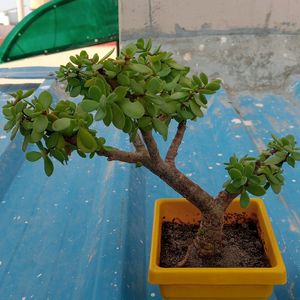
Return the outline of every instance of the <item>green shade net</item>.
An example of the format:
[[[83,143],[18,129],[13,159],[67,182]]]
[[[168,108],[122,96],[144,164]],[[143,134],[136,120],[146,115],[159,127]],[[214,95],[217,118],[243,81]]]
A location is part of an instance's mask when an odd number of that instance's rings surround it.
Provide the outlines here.
[[[43,53],[51,53],[109,41],[118,40],[118,0],[53,0],[34,11],[24,18],[10,33],[4,41],[0,49],[0,62],[4,62],[26,57],[32,56]]]

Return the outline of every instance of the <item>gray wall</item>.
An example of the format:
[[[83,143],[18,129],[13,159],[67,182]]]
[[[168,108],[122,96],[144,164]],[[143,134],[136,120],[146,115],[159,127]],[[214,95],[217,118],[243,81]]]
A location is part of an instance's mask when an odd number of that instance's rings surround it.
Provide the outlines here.
[[[121,39],[125,40],[147,35],[150,36],[190,36],[202,34],[221,33],[283,33],[298,33],[300,26],[300,20],[299,16],[300,8],[300,0],[189,0],[124,0],[120,2],[120,17]]]
[[[193,72],[205,71],[212,78],[219,77],[223,79],[227,92],[234,94],[238,91],[246,90],[257,91],[275,90],[282,93],[291,82],[292,78],[300,74],[300,47],[300,0],[162,0],[122,0],[119,5],[120,13],[120,36],[121,46],[139,37],[153,37],[154,43],[163,44],[163,49],[173,52],[176,60],[191,67]]]

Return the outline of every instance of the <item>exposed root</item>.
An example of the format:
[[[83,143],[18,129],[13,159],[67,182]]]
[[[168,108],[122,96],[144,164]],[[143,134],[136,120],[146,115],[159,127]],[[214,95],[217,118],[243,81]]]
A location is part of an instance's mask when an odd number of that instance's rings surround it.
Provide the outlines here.
[[[176,265],[176,267],[184,267],[188,261],[193,250],[194,246],[193,242],[191,245],[189,245],[186,253],[183,259],[179,261]]]
[[[219,255],[221,251],[222,247],[222,243],[221,241],[219,247],[216,247],[210,243],[205,242],[205,243],[198,238],[200,237],[196,237],[190,245],[189,245],[185,255],[176,265],[176,267],[185,267],[189,260],[196,257],[200,259],[202,258],[200,257],[206,257],[210,256]]]

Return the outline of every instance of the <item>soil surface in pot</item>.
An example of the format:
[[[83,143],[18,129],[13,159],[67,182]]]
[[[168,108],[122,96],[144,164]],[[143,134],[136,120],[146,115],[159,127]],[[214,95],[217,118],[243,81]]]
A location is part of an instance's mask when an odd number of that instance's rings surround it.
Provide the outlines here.
[[[271,267],[264,250],[264,248],[258,232],[256,224],[252,221],[247,221],[246,223],[240,224],[228,224],[224,225],[224,234],[222,254],[217,256],[211,257],[200,258],[196,253],[192,253],[184,267]],[[197,233],[199,225],[188,224],[184,224],[173,222],[164,222],[162,225],[162,233],[160,261],[160,267],[175,267],[178,262],[184,258],[188,247]]]

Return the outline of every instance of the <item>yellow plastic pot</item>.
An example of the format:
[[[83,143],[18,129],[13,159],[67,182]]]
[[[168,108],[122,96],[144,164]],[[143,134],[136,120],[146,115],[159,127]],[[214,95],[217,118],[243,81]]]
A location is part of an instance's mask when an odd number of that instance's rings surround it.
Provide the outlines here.
[[[261,237],[264,243],[265,250],[272,266],[268,268],[163,268],[159,266],[160,256],[161,224],[166,220],[170,221],[177,218],[186,223],[197,223],[202,217],[194,206],[184,199],[161,199],[156,202],[155,209],[149,270],[149,282],[160,286],[161,295],[166,300],[218,300],[222,299],[233,300],[265,300],[271,296],[274,284],[286,284],[286,270],[264,205],[262,199],[251,199],[251,203],[247,209],[240,208],[239,200],[234,200],[226,212],[242,214],[258,220]]]

